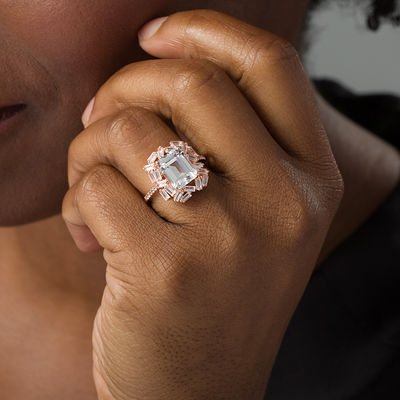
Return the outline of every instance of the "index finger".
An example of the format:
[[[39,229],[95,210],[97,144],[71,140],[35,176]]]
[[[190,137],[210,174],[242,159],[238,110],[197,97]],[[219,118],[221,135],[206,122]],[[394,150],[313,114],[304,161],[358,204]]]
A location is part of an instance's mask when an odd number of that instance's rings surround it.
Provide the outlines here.
[[[315,151],[329,149],[329,145],[319,116],[319,112],[312,88],[296,51],[291,44],[278,36],[228,15],[212,10],[195,10],[179,12],[170,15],[152,37],[146,38],[146,32],[150,31],[152,21],[139,32],[139,41],[143,49],[154,56],[162,58],[205,58],[215,63],[227,72],[246,96],[270,132],[282,147],[291,154],[300,158],[315,158]]]

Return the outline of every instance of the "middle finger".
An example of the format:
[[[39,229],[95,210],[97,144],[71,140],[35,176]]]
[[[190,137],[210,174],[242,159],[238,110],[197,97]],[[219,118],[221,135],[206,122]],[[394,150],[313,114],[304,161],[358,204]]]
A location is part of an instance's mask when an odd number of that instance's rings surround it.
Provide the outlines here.
[[[146,161],[153,152],[157,152],[158,146],[167,147],[170,142],[179,141],[179,137],[154,113],[141,107],[129,107],[112,115],[104,117],[95,122],[74,138],[68,149],[68,180],[70,187],[80,180],[85,173],[100,164],[111,165],[121,172],[134,187],[144,196],[157,182],[151,183],[148,173],[143,170]],[[174,201],[165,201],[161,196],[162,192],[167,200],[174,196],[173,192],[166,193],[160,187],[159,193],[155,192],[151,200],[152,206],[159,214],[170,221],[180,222],[179,217],[185,214],[179,204]],[[200,194],[200,201],[190,201],[189,206],[185,205],[185,210],[197,214],[199,204],[204,204],[204,195]],[[211,184],[206,193],[208,200],[220,179],[210,171],[210,178]],[[198,186],[197,179],[188,184],[188,190]],[[196,164],[196,157],[192,161]],[[191,192],[184,197],[190,196]],[[159,175],[158,180],[162,179]],[[194,197],[198,196],[197,192]]]
[[[209,60],[177,60],[161,59],[136,62],[123,68],[115,74],[101,87],[96,95],[92,111],[86,125],[124,108],[135,106],[143,107],[163,117],[171,120],[179,136],[186,139],[194,145],[196,151],[206,156],[211,167],[236,181],[242,176],[246,180],[249,170],[256,169],[260,164],[266,167],[277,159],[287,158],[286,153],[281,149],[270,135],[255,111],[244,96],[225,72]]]

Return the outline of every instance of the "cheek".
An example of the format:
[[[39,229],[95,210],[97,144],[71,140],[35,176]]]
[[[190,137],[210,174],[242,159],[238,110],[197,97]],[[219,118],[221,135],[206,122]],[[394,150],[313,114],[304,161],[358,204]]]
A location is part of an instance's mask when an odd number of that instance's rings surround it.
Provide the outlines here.
[[[100,70],[109,70],[121,63],[123,57],[126,60],[134,60],[141,51],[138,45],[136,36],[138,28],[168,1],[164,0],[48,0],[37,0],[23,1],[15,7],[6,20],[9,30],[13,32],[27,52],[37,59],[54,77],[71,78],[72,76],[79,79],[79,75],[92,74]]]
[[[137,30],[145,22],[168,11],[174,2],[170,0],[0,0],[0,86],[8,88],[8,98],[21,97],[22,101],[28,104],[26,118],[10,141],[10,145],[0,148],[0,171],[11,171],[2,175],[0,195],[0,224],[17,224],[41,219],[60,211],[61,200],[67,189],[67,151],[69,142],[82,128],[80,117],[87,103],[101,84],[113,73],[125,64],[150,56],[142,51],[137,42]],[[3,70],[9,72],[11,77],[5,85]]]

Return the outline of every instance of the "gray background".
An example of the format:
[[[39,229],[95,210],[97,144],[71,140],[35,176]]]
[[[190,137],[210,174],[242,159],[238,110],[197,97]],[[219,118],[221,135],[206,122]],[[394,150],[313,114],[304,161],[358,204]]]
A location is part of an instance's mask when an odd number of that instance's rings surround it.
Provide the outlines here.
[[[365,25],[365,14],[358,8],[348,7],[344,8],[337,5],[332,5],[314,13],[311,28],[312,45],[305,59],[306,70],[314,77],[333,77],[359,92],[376,91],[385,91],[400,94],[400,27],[396,28],[389,24],[385,24],[376,32],[368,31]]]

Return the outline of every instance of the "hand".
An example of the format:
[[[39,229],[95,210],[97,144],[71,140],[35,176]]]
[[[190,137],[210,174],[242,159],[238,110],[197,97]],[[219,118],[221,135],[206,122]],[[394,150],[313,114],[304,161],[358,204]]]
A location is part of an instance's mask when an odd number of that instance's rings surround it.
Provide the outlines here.
[[[86,129],[73,140],[69,149],[68,173],[70,188],[63,201],[62,215],[78,247],[84,251],[102,250],[107,266],[107,286],[95,320],[93,336],[94,376],[99,399],[261,399],[283,334],[309,279],[325,237],[342,195],[342,182],[319,116],[312,89],[294,48],[278,37],[227,15],[206,9],[172,14],[152,38],[139,40],[143,49],[158,58],[130,64],[113,75],[98,91],[91,109],[83,117]],[[157,193],[148,204],[143,199],[151,184],[142,168],[151,151],[184,137],[198,153],[206,155],[210,171],[209,185],[184,204],[164,200]]]

